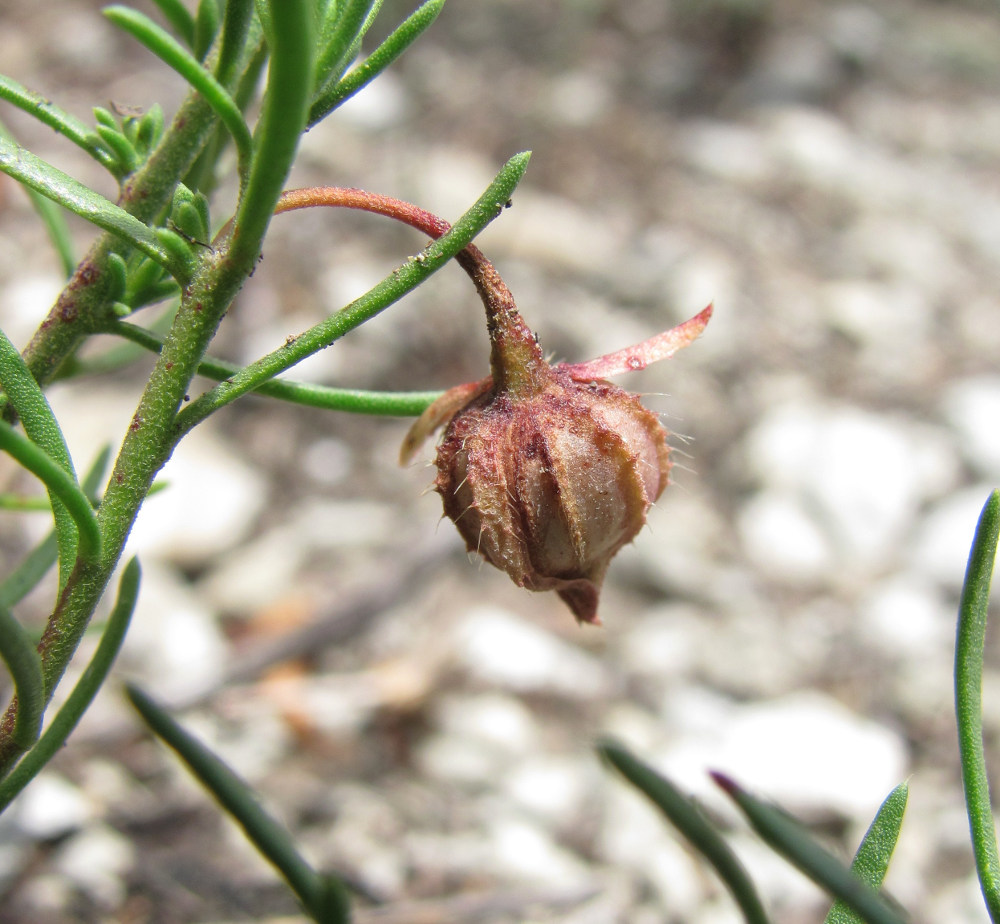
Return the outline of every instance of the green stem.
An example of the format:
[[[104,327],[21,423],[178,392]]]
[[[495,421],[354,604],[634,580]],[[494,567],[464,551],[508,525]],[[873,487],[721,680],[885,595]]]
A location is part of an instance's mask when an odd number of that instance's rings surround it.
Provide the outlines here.
[[[442,392],[387,392],[338,388],[274,378],[255,388],[253,393],[319,409],[369,415],[402,417],[419,416]],[[120,336],[155,353],[159,353],[163,345],[163,339],[144,328],[125,322],[119,322],[108,327],[104,333]],[[219,381],[230,379],[242,371],[242,366],[207,357],[199,364],[198,375]]]
[[[254,7],[253,0],[228,0],[224,11],[219,54],[215,72],[218,81],[223,85],[228,85],[237,76],[241,53],[245,45],[253,17]],[[236,99],[237,107],[240,101]]]
[[[90,331],[90,324],[110,313],[108,294],[110,282],[105,264],[109,254],[121,248],[117,238],[102,234],[81,262],[57,301],[25,350],[24,358],[35,379],[43,386],[52,380],[68,357],[73,354]],[[118,204],[142,223],[154,222],[169,202],[179,179],[189,171],[206,141],[218,124],[216,115],[200,93],[191,92],[178,110],[171,125],[147,161],[124,182]],[[257,60],[261,42],[258,36],[256,44],[245,49],[243,61],[246,65]]]
[[[140,576],[139,560],[132,558],[122,571],[117,598],[93,656],[68,697],[37,742],[0,784],[0,812],[4,809],[62,747],[104,683],[117,656],[125,636],[138,595]]]
[[[41,580],[58,559],[58,550],[55,531],[48,534],[0,584],[0,607],[11,608],[27,595]],[[110,447],[105,447],[98,455],[81,482],[82,489],[93,505],[97,504],[97,493],[106,470],[110,454]]]
[[[349,63],[349,52],[364,24],[370,10],[375,4],[375,0],[346,0],[346,2],[330,4],[320,28],[319,49],[315,69],[316,76],[315,83],[316,87],[324,86],[329,80],[338,78]],[[316,121],[310,112],[310,125]]]
[[[338,339],[396,302],[466,247],[481,230],[499,215],[526,169],[531,152],[523,152],[510,159],[484,193],[451,229],[365,294],[326,320],[251,364],[193,401],[177,415],[177,428],[185,433],[216,410],[255,389],[265,382]]]
[[[851,871],[874,888],[881,888],[898,840],[908,798],[908,786],[904,782],[894,789],[884,801],[867,831],[851,864]],[[864,924],[863,919],[838,898],[826,918],[823,924]]]
[[[153,0],[154,4],[158,7],[163,15],[180,37],[189,47],[193,46],[195,37],[195,19],[180,0]]]
[[[262,242],[298,147],[301,134],[305,127],[308,103],[312,87],[313,36],[312,3],[307,0],[284,0],[270,5],[270,29],[267,39],[270,51],[269,77],[261,116],[255,131],[256,150],[244,192],[238,206],[229,243],[228,258],[238,267],[244,278],[252,272],[260,254]]]
[[[955,696],[960,754],[966,803],[977,870],[983,895],[991,921],[1000,923],[1000,870],[995,823],[992,810],[982,731],[982,680],[985,639],[991,581],[1000,533],[1000,492],[994,491],[983,508],[972,545],[961,598],[957,631],[955,669]]]

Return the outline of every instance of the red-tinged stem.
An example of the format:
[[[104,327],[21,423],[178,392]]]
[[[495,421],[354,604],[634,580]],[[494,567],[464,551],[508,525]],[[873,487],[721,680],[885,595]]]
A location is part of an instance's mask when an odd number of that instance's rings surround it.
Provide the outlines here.
[[[522,391],[534,391],[541,387],[548,370],[541,350],[533,333],[524,322],[517,309],[513,296],[494,266],[475,245],[470,244],[455,258],[473,281],[485,307],[491,346],[491,367],[494,381],[500,387]],[[437,216],[408,202],[358,189],[339,187],[312,187],[286,191],[279,199],[275,213],[316,206],[353,208],[387,216],[417,229],[436,239],[451,229],[450,224]]]

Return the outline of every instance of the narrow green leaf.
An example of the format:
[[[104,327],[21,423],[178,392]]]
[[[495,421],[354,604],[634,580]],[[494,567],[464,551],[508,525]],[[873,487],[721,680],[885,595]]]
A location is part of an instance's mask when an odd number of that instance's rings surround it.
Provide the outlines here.
[[[51,504],[46,498],[1,492],[0,497],[0,509],[7,511],[22,512],[51,512]]]
[[[65,476],[72,480],[75,476],[71,458],[58,423],[41,389],[24,362],[23,358],[4,332],[0,329],[0,384],[11,406],[20,418],[27,437],[52,464],[61,468]],[[66,509],[50,488],[49,494],[58,545],[60,565],[60,586],[64,585],[78,553],[78,531],[73,514]]]
[[[315,124],[346,100],[361,90],[401,56],[404,51],[435,21],[446,0],[427,0],[385,39],[383,43],[353,70],[323,93],[310,109],[309,125]]]
[[[36,118],[75,144],[117,177],[118,164],[113,155],[102,147],[96,134],[88,125],[58,107],[50,100],[33,91],[29,90],[11,78],[0,75],[0,97]]]
[[[194,47],[196,26],[194,18],[181,0],[152,0],[183,42],[190,47]]]
[[[118,126],[110,127],[103,125],[96,126],[96,132],[107,149],[113,153],[119,166],[118,171],[120,175],[126,175],[133,172],[139,165],[140,159],[132,143],[122,132]]]
[[[138,597],[141,572],[137,558],[132,558],[122,571],[116,600],[93,656],[68,697],[34,746],[0,783],[0,811],[10,803],[62,747],[104,683],[121,647]]]
[[[0,607],[10,609],[35,588],[57,561],[58,557],[58,549],[55,532],[51,532],[29,553],[21,563],[0,585]],[[97,492],[106,470],[110,456],[110,447],[105,447],[98,456],[84,477],[81,486],[86,496],[95,504]]]
[[[298,851],[288,831],[264,810],[250,786],[216,755],[186,731],[148,695],[132,685],[127,685],[127,695],[149,728],[163,741],[175,751],[199,781],[237,822],[257,849],[280,873],[307,909],[321,908],[326,890],[322,880]]]
[[[76,266],[76,261],[73,251],[73,241],[63,211],[53,202],[28,187],[24,189],[33,206],[42,221],[60,261],[63,273],[67,278],[71,276]],[[0,121],[0,136],[13,143],[14,139],[4,124]]]
[[[34,190],[95,225],[120,237],[165,267],[176,276],[183,279],[184,267],[174,264],[170,256],[160,247],[152,230],[141,221],[96,192],[44,161],[14,142],[0,137],[0,170],[29,188]]]
[[[327,7],[325,16],[319,27],[319,44],[315,70],[315,87],[322,87],[332,80],[339,78],[350,62],[349,55],[370,12],[376,6],[376,0],[344,0],[346,2],[331,4]]]
[[[195,37],[192,50],[198,61],[203,61],[219,29],[220,21],[220,12],[218,0],[199,0],[195,21]]]
[[[501,213],[527,168],[531,152],[523,152],[510,158],[478,200],[446,233],[426,247],[417,258],[410,259],[373,288],[343,309],[266,356],[254,362],[193,401],[177,415],[178,432],[185,432],[219,408],[263,384],[310,355],[327,346],[393,304],[443,266],[457,253],[470,243],[475,236]]]
[[[8,453],[25,468],[37,476],[54,496],[65,505],[78,530],[78,555],[85,561],[95,561],[100,554],[101,538],[96,518],[89,501],[74,478],[46,452],[4,422],[0,420],[0,450]]]
[[[764,841],[818,885],[858,913],[867,924],[906,924],[905,920],[881,893],[875,890],[816,841],[803,825],[777,807],[752,796],[723,774],[713,773],[713,777],[718,784],[735,802]]]
[[[862,840],[851,866],[852,871],[874,889],[881,888],[900,833],[908,797],[908,787],[904,782],[894,789],[884,801]],[[838,898],[826,918],[824,924],[864,924],[863,919]]]
[[[441,395],[441,391],[425,392],[385,392],[337,388],[283,379],[272,379],[258,386],[253,393],[287,401],[291,403],[327,410],[370,415],[404,417],[418,416]],[[120,336],[157,354],[162,348],[162,338],[146,329],[126,322],[118,322],[107,327],[103,332]],[[242,370],[243,366],[207,357],[198,367],[198,374],[216,381],[221,381],[231,378]]]
[[[25,558],[19,565],[0,585],[0,607],[12,607],[34,589],[58,560],[58,548],[55,531],[48,534]]]
[[[235,75],[249,34],[254,12],[253,0],[227,0],[223,16],[222,31],[219,54],[215,74],[220,83],[227,86]],[[239,101],[237,96],[237,106]]]
[[[226,89],[199,61],[196,57],[147,16],[130,8],[116,5],[105,8],[103,12],[106,17],[132,36],[177,72],[196,90],[201,94],[232,135],[237,151],[238,168],[241,180],[245,181],[250,168],[253,152],[253,143],[250,131],[239,108]]]
[[[314,41],[311,3],[307,0],[284,0],[280,3],[264,4],[270,11],[267,39],[270,50],[267,85],[264,96],[261,115],[255,130],[257,143],[249,176],[235,216],[229,249],[229,257],[237,267],[245,267],[247,272],[255,265],[276,203],[290,171],[306,121],[309,98],[312,86]]]
[[[33,442],[39,446],[55,461],[72,474],[73,468],[70,454],[57,421],[48,402],[17,349],[2,330],[0,330],[0,383],[7,398],[21,420],[26,432]]]
[[[698,805],[674,786],[669,780],[633,756],[622,746],[609,742],[598,745],[598,751],[622,776],[655,804],[666,817],[702,856],[713,866],[739,907],[747,924],[766,924],[769,920],[753,883],[745,869],[723,837],[708,820]]]
[[[982,510],[970,552],[959,608],[955,665],[955,693],[959,746],[966,803],[977,871],[988,912],[994,924],[1000,921],[1000,861],[985,758],[982,728],[982,672],[990,590],[1000,531],[1000,492],[993,491]]]
[[[41,660],[29,635],[8,610],[0,608],[0,656],[8,667],[13,681],[17,703],[13,733],[13,741],[23,749],[30,748],[38,738],[45,703],[44,688]]]

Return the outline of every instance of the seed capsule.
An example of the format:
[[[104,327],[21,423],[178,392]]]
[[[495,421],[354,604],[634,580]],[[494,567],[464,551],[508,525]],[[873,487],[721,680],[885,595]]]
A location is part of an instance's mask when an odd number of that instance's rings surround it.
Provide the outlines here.
[[[468,547],[505,572],[519,585],[535,591],[556,590],[580,621],[596,622],[600,587],[611,557],[642,529],[648,509],[666,486],[670,465],[665,431],[655,416],[632,395],[608,382],[578,383],[556,366],[542,390],[524,397],[493,389],[461,410],[450,422],[438,450],[436,488],[442,496],[445,514],[454,521]]]
[[[491,342],[491,378],[450,389],[417,420],[404,442],[400,458],[405,462],[432,431],[447,423],[437,454],[435,489],[441,494],[445,514],[454,522],[469,548],[509,575],[519,585],[534,591],[556,590],[580,622],[598,623],[597,610],[601,584],[612,557],[642,529],[649,508],[665,489],[671,467],[665,429],[637,397],[603,378],[644,367],[693,341],[709,321],[711,306],[689,321],[646,342],[587,363],[549,365],[494,268],[476,251],[460,255],[484,298]]]

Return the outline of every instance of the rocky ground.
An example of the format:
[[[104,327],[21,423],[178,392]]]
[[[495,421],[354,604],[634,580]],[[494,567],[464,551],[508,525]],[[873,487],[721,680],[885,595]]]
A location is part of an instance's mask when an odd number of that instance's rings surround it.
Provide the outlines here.
[[[360,892],[358,922],[721,924],[739,919],[713,875],[594,757],[594,740],[610,733],[706,800],[760,884],[777,922],[821,921],[824,899],[753,837],[712,790],[705,771],[718,768],[797,812],[848,856],[884,795],[906,777],[911,805],[888,885],[919,922],[985,921],[972,868],[955,748],[951,668],[956,600],[977,511],[1000,480],[1000,302],[1000,18],[980,2],[763,2],[450,0],[438,22],[392,73],[307,136],[294,182],[365,186],[457,218],[512,152],[533,148],[531,167],[509,210],[480,238],[549,351],[579,361],[644,338],[715,302],[716,316],[697,345],[629,380],[674,432],[674,480],[639,539],[615,560],[602,603],[603,629],[578,628],[556,598],[519,591],[501,573],[469,561],[431,493],[427,467],[396,468],[405,420],[371,421],[246,399],[193,434],[166,469],[169,489],[148,503],[131,543],[145,565],[143,596],[117,674],[66,749],[0,822],[0,921],[229,922],[294,917],[295,904],[169,754],[145,736],[122,702],[118,680],[132,678],[180,709],[184,723],[218,748],[295,830],[311,858],[344,872]],[[421,236],[368,216],[325,214],[279,218],[261,266],[223,327],[215,352],[248,361],[346,303],[423,244]],[[181,85],[97,16],[98,3],[53,1],[0,10],[0,68],[85,118],[92,104],[175,105]],[[460,271],[446,269],[411,298],[302,367],[299,377],[355,387],[442,388],[483,375],[487,352],[480,305]],[[0,183],[0,320],[16,343],[28,338],[59,288],[59,271],[21,193]],[[79,464],[122,433],[133,410],[145,358],[130,372],[87,378],[50,394]],[[2,118],[40,153],[113,194],[56,136],[4,111]],[[985,733],[996,768],[1000,652],[989,642]],[[5,562],[45,527],[38,520],[9,519],[1,536]],[[407,5],[386,1],[383,22],[401,19]],[[23,616],[41,616],[49,600],[38,594]]]

